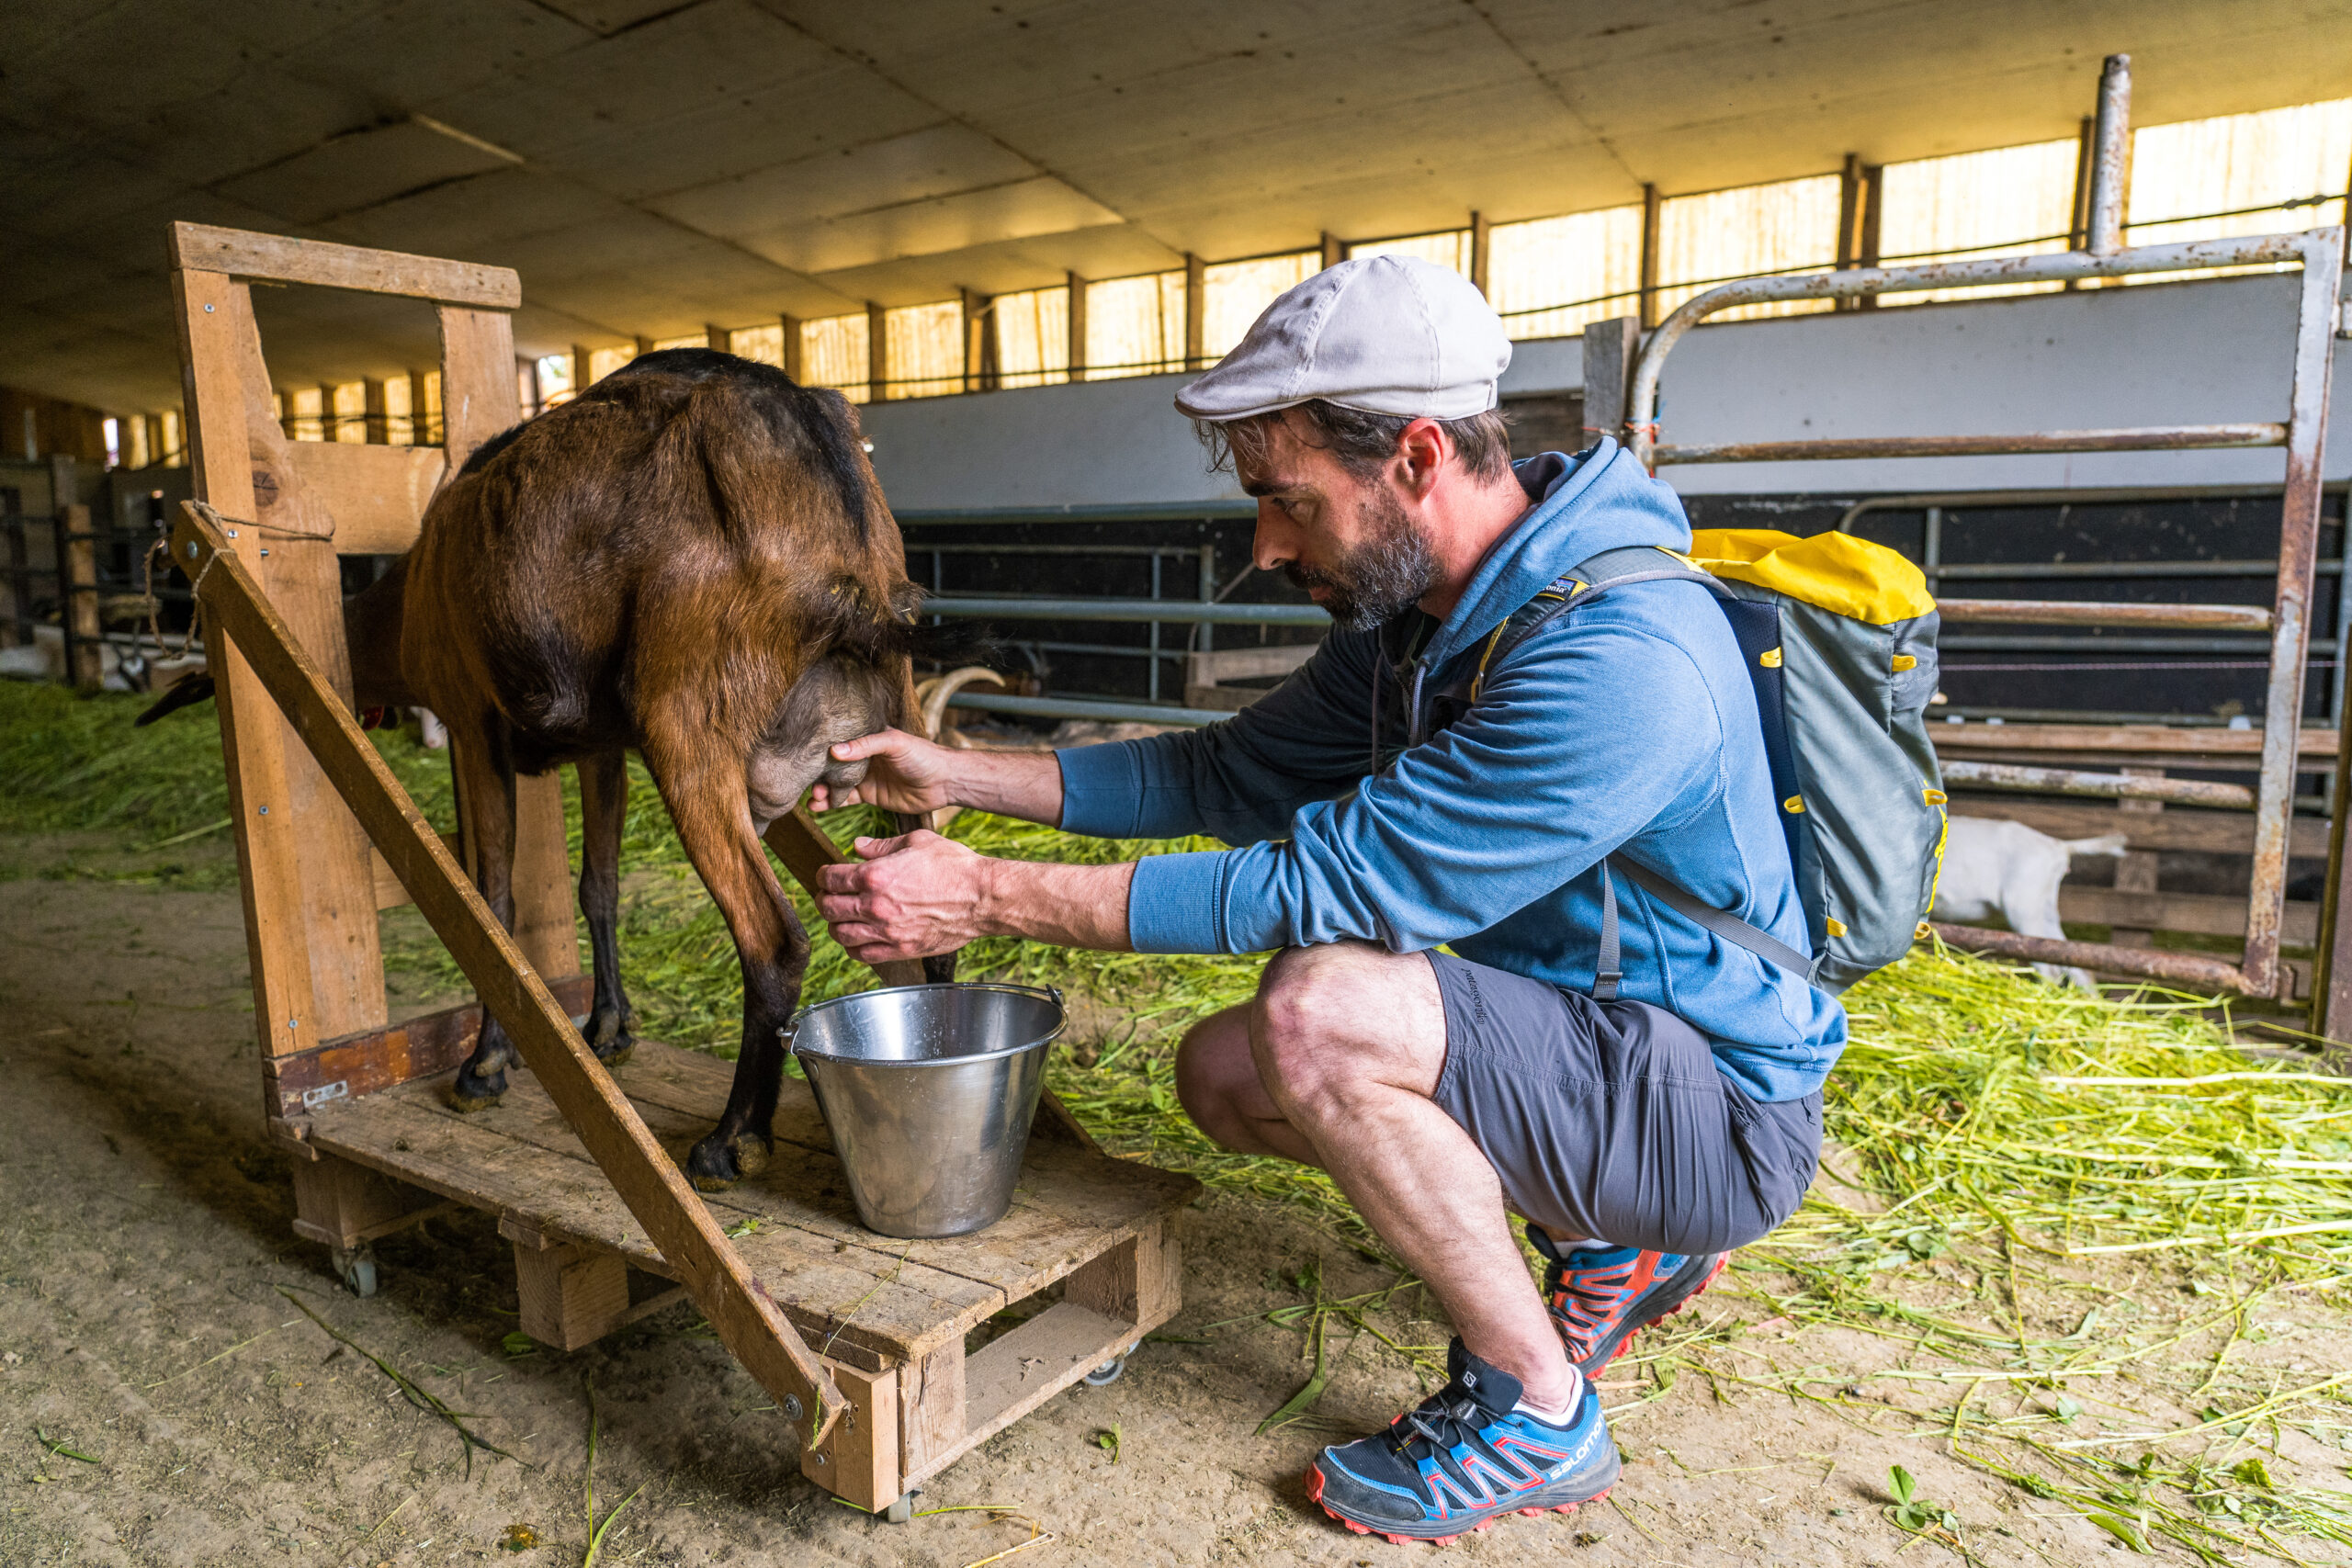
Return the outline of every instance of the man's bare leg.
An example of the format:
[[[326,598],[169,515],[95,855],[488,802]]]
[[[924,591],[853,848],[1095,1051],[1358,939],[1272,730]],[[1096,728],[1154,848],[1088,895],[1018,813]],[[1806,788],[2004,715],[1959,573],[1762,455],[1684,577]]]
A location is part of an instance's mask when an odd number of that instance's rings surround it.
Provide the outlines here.
[[[1558,1411],[1575,1395],[1577,1380],[1510,1231],[1499,1179],[1470,1137],[1432,1099],[1445,1059],[1445,1018],[1434,975],[1426,958],[1347,942],[1285,951],[1269,964],[1255,1002],[1212,1016],[1189,1032],[1178,1059],[1179,1095],[1199,1126],[1229,1148],[1302,1160],[1328,1170],[1372,1227],[1435,1292],[1472,1354],[1521,1379],[1531,1405]]]

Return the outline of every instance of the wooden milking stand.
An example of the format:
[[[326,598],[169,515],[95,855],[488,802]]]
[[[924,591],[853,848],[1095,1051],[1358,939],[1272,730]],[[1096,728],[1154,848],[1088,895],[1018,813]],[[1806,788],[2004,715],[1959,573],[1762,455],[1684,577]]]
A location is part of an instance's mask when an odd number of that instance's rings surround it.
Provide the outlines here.
[[[977,1236],[906,1245],[858,1226],[825,1128],[804,1082],[786,1078],[769,1168],[729,1193],[706,1200],[680,1174],[684,1151],[718,1119],[732,1072],[724,1062],[644,1041],[618,1073],[595,1061],[572,1021],[586,1007],[558,778],[519,780],[513,935],[497,925],[443,836],[425,821],[354,722],[336,557],[404,552],[442,476],[519,415],[510,321],[520,282],[504,269],[179,223],[170,235],[197,496],[170,546],[202,604],[236,830],[270,1130],[296,1156],[297,1231],[330,1246],[354,1290],[373,1291],[371,1240],[459,1204],[492,1213],[514,1248],[524,1331],[571,1349],[686,1294],[800,1435],[802,1471],[831,1493],[903,1519],[910,1488],[1062,1389],[1118,1359],[1178,1307],[1181,1276],[1167,1218],[1198,1191],[1192,1179],[1105,1156],[1048,1096],[1011,1215]],[[277,423],[247,279],[421,298],[439,313],[446,448],[292,443]],[[479,1005],[390,1024],[376,915],[412,898],[516,1043],[526,1068],[498,1108],[462,1118],[443,1104],[441,1088],[479,1035]],[[768,842],[805,886],[839,852],[798,813],[772,829]],[[1060,1298],[967,1356],[967,1333],[1057,1286]]]

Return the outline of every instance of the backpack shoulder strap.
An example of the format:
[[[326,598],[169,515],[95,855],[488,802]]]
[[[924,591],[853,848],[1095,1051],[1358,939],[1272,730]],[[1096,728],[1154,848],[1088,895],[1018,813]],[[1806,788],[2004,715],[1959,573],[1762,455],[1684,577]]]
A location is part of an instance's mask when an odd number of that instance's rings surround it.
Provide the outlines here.
[[[1548,622],[1596,599],[1611,588],[1647,581],[1675,580],[1697,581],[1723,599],[1732,597],[1713,576],[1668,555],[1666,564],[1657,564],[1663,551],[1648,547],[1634,547],[1598,554],[1554,582],[1500,625],[1487,641],[1472,688],[1472,702],[1478,700],[1487,671]],[[1680,915],[1724,940],[1811,982],[1815,979],[1815,962],[1752,924],[1701,900],[1661,875],[1614,852],[1602,862],[1602,919],[1594,996],[1599,1001],[1615,1000],[1622,977],[1618,913],[1611,870],[1619,872]]]

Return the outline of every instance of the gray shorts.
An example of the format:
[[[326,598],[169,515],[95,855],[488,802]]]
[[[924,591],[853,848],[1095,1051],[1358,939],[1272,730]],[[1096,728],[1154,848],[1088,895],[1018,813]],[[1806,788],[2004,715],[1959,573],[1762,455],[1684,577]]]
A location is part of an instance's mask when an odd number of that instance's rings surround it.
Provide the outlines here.
[[[1756,1102],[1717,1070],[1706,1038],[1680,1018],[1644,1002],[1602,1002],[1526,977],[1430,951],[1446,1015],[1447,1054],[1434,1099],[1464,1128],[1495,1168],[1510,1207],[1557,1235],[1683,1254],[1726,1252],[1765,1236],[1794,1211],[1814,1178],[1822,1142],[1821,1093],[1784,1103]]]

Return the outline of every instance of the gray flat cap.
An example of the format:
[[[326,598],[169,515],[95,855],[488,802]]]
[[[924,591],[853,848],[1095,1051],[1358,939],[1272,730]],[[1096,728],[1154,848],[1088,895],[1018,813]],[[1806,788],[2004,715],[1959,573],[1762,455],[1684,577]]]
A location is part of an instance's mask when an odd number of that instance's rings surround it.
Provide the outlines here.
[[[1264,414],[1317,399],[1363,412],[1448,420],[1471,417],[1498,406],[1498,379],[1510,363],[1513,347],[1498,317],[1476,288],[1457,272],[1415,257],[1385,254],[1346,261],[1316,275],[1282,294],[1259,318],[1239,344],[1215,367],[1185,386],[1174,400],[1180,412],[1195,418],[1221,422]]]

